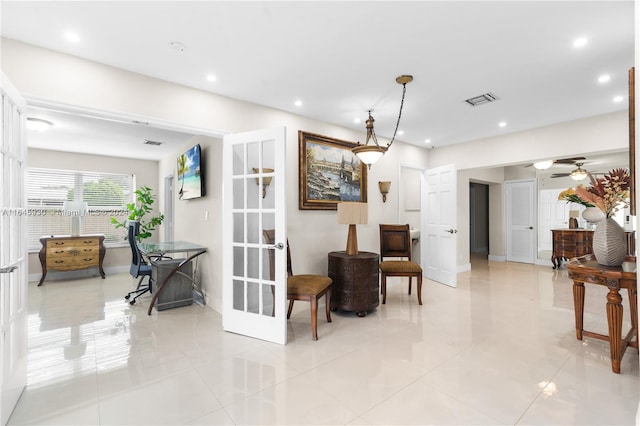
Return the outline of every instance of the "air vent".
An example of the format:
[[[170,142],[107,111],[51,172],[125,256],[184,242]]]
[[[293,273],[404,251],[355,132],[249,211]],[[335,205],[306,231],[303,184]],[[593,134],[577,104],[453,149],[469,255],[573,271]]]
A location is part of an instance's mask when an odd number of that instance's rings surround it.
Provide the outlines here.
[[[498,99],[496,96],[490,93],[486,93],[486,94],[481,95],[470,98],[464,101],[467,103],[471,105],[472,106],[477,106],[488,103],[492,102]]]
[[[144,143],[145,144],[149,145],[158,146],[162,145],[164,142],[155,141],[149,140],[145,140]]]

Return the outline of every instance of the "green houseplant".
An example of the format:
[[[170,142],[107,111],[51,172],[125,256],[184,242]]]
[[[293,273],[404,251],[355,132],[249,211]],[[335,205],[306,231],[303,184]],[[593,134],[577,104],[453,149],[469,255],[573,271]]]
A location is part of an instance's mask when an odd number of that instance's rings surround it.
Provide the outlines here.
[[[164,219],[164,215],[160,213],[155,216],[149,217],[152,211],[156,196],[152,194],[151,188],[144,186],[139,188],[135,191],[136,197],[136,202],[127,204],[127,210],[130,212],[126,220],[120,222],[116,217],[111,217],[111,222],[116,228],[126,227],[129,221],[136,221],[140,223],[140,232],[137,238],[139,242],[147,238],[151,237],[157,226],[161,225]]]

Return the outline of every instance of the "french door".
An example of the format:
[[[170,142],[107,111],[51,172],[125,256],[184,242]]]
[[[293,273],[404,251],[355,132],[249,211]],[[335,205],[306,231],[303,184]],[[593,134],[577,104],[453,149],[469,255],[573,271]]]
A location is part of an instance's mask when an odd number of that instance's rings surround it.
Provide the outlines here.
[[[223,330],[286,345],[286,263],[285,156],[286,128],[276,128],[223,136]],[[266,244],[262,232],[268,229],[274,229],[276,245]]]
[[[26,103],[2,72],[1,89],[1,107],[2,121],[0,141],[0,171],[1,181],[0,204],[0,424],[5,425],[26,383],[27,355],[27,273],[26,202],[25,188],[26,154],[26,138],[25,125]]]

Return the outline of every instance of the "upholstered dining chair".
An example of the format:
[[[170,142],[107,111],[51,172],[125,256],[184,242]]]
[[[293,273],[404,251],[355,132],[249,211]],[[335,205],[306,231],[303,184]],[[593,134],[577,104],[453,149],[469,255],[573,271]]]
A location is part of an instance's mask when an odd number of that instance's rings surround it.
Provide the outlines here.
[[[325,295],[326,314],[327,322],[332,322],[330,311],[330,304],[332,279],[326,276],[308,274],[298,275],[294,275],[292,271],[290,248],[288,240],[287,243],[287,298],[289,302],[287,314],[287,319],[291,319],[290,318],[295,300],[310,301],[312,336],[313,340],[318,340],[317,327],[317,321],[318,299]],[[263,235],[264,239],[267,244],[275,244],[275,232],[272,228],[268,230],[263,230]],[[275,255],[273,250],[269,250],[270,278],[274,281],[275,269]]]
[[[383,296],[382,304],[386,304],[387,277],[408,277],[409,281],[408,294],[411,295],[412,281],[413,277],[417,278],[418,287],[417,291],[419,304],[422,305],[422,300],[421,296],[422,288],[422,269],[419,264],[411,260],[411,241],[409,225],[380,224],[380,261],[379,268],[381,272],[381,292]],[[396,258],[393,260],[383,260],[386,258]]]

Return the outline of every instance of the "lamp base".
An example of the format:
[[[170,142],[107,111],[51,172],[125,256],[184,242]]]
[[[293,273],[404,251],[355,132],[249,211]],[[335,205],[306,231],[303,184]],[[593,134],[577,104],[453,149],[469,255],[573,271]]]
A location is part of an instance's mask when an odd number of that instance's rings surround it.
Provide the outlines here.
[[[350,224],[349,226],[347,242],[346,249],[346,254],[350,256],[354,256],[358,254],[358,248],[356,228],[356,224]]]

